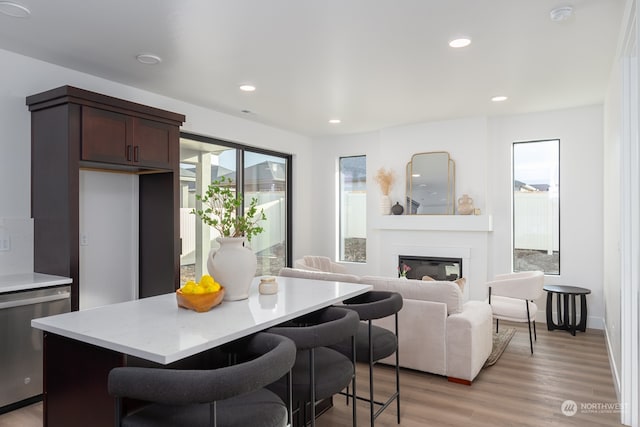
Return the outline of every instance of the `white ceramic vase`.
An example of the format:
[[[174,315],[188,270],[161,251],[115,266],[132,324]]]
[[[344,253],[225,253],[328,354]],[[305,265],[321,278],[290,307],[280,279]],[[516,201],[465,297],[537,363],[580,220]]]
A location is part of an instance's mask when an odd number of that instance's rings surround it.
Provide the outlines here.
[[[389,196],[387,195],[382,195],[380,201],[380,213],[383,215],[389,215],[391,212],[391,200]]]
[[[211,249],[207,262],[207,269],[210,275],[225,288],[224,300],[231,301],[240,300],[248,298],[249,290],[257,268],[257,259],[252,250],[244,246],[245,237],[219,237],[215,240],[221,245],[218,250]]]

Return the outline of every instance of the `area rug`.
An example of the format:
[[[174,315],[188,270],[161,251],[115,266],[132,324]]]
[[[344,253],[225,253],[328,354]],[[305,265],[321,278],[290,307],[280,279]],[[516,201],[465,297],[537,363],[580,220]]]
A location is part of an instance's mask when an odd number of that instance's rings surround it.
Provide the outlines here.
[[[493,346],[492,351],[485,363],[484,368],[491,366],[495,364],[503,353],[516,331],[516,328],[507,328],[493,334]]]

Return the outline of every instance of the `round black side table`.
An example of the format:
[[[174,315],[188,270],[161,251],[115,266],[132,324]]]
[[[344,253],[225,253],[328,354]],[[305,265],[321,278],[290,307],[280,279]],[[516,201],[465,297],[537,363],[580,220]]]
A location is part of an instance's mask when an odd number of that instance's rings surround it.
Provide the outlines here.
[[[547,327],[549,331],[557,329],[569,331],[574,337],[576,334],[576,330],[586,332],[587,310],[586,295],[590,294],[592,290],[580,287],[560,285],[546,285],[542,288],[547,292],[546,311]],[[552,311],[552,302],[553,294],[557,294],[557,312],[558,324],[554,323]],[[576,317],[576,297],[580,296],[580,320],[578,324]]]

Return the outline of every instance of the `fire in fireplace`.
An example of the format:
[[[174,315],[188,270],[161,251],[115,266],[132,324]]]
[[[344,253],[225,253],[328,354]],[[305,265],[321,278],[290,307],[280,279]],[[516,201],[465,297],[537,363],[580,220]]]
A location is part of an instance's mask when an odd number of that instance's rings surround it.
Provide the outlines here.
[[[462,277],[462,258],[456,258],[431,257],[417,256],[411,256],[399,255],[398,268],[398,272],[406,270],[405,266],[409,267],[406,276],[407,278],[420,280],[425,276],[429,276],[435,280],[443,280],[452,281]]]

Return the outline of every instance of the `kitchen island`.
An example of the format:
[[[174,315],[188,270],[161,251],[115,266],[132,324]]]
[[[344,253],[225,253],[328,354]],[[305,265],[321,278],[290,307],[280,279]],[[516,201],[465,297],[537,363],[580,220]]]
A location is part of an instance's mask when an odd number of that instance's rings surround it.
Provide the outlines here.
[[[279,291],[273,295],[262,295],[258,293],[259,278],[254,279],[248,300],[225,302],[204,314],[178,308],[174,293],[32,320],[32,327],[44,330],[44,425],[49,427],[58,426],[114,426],[114,400],[107,394],[107,379],[109,371],[115,366],[126,366],[131,357],[162,365],[169,365],[204,353],[221,345],[364,293],[372,288],[368,285],[278,277]]]

